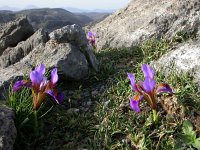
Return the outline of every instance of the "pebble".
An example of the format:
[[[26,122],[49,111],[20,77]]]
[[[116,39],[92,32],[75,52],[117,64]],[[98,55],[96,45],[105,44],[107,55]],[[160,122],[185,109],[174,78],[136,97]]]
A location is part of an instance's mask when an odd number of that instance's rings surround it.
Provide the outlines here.
[[[96,90],[94,91],[92,91],[92,97],[96,97],[98,93],[98,91]]]
[[[80,110],[77,108],[71,108],[67,110],[67,113],[71,114],[76,113],[78,113]]]

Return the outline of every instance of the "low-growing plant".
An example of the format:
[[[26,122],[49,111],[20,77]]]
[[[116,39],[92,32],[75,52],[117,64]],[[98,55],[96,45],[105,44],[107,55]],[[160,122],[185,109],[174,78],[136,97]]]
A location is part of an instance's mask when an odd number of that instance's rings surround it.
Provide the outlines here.
[[[184,120],[186,121],[183,121],[182,128],[182,133],[180,134],[178,134],[176,148],[178,150],[182,150],[187,148],[185,147],[193,147],[199,150],[200,148],[200,137],[197,137],[197,135],[193,128],[193,127],[192,123],[188,120]]]
[[[31,89],[32,91],[33,103],[34,121],[34,126],[36,131],[38,127],[38,123],[37,112],[40,106],[43,102],[47,94],[53,97],[54,101],[59,104],[62,103],[63,99],[63,94],[59,92],[55,89],[55,85],[58,80],[57,69],[55,68],[52,70],[51,75],[51,81],[47,80],[47,77],[43,76],[45,72],[45,66],[42,64],[41,64],[32,71],[31,70],[30,76],[30,80],[22,80],[15,82],[14,86],[13,87],[13,91],[15,91],[15,92],[19,90],[23,87],[26,87]],[[26,119],[28,119],[27,117]]]
[[[154,77],[155,72],[154,72],[153,68],[146,64],[143,64],[142,66],[142,70],[144,74],[145,78],[144,82],[140,81],[137,84],[134,75],[130,73],[128,73],[128,76],[131,82],[132,89],[135,93],[135,95],[132,99],[131,97],[130,104],[131,108],[136,112],[140,112],[140,110],[139,105],[141,100],[145,99],[150,106],[153,112],[153,121],[156,122],[158,121],[157,110],[157,95],[163,93],[168,93],[173,94],[172,90],[168,84],[164,83],[160,83],[156,84],[156,80],[155,82]]]

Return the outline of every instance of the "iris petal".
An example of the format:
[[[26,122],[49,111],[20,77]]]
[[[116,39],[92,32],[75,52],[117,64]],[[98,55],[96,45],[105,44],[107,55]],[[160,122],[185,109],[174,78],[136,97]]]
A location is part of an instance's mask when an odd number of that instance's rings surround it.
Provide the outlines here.
[[[139,113],[140,111],[139,105],[141,100],[142,100],[143,96],[141,95],[136,95],[130,100],[130,105],[131,107],[135,112]]]
[[[154,90],[154,89],[156,85],[156,84],[155,80],[148,77],[144,79],[146,80],[143,82],[143,87],[145,91],[145,92],[149,93]]]
[[[35,70],[30,73],[30,78],[33,84],[41,85],[39,84],[42,82],[43,78],[43,74],[40,73],[42,72],[35,71]]]
[[[57,99],[60,105],[63,101],[64,99],[64,94],[60,92],[58,92],[57,95]]]
[[[148,77],[151,79],[155,78],[154,77],[155,72],[154,72],[153,68],[146,64],[143,64],[142,66],[142,70],[144,74],[145,78]]]
[[[62,93],[56,93],[52,90],[49,90],[45,92],[54,98],[52,99],[54,99],[56,103],[61,104],[63,102],[64,96]]]
[[[13,87],[13,91],[15,91],[15,92],[19,90],[23,87],[31,87],[31,85],[29,81],[25,80],[21,80],[16,82],[15,83]]]
[[[136,83],[134,75],[130,73],[128,73],[128,78],[130,79],[132,90],[137,91],[136,87]]]
[[[88,37],[92,38],[93,34],[90,30],[88,33]]]
[[[43,91],[46,87],[48,83],[47,77],[43,77],[42,81],[40,83],[40,90]]]
[[[45,72],[45,68],[44,64],[40,64],[39,66],[35,68],[35,72],[36,71],[42,74],[43,76]]]
[[[156,93],[159,94],[164,93],[168,93],[173,94],[173,92],[169,85],[164,83],[159,83],[157,86]]]
[[[57,68],[54,68],[51,72],[51,82],[54,86],[58,80]]]

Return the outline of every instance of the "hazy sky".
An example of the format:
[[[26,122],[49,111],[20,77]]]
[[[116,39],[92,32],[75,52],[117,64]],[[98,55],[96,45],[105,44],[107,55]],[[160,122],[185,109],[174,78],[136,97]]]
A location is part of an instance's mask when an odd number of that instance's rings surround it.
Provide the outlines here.
[[[24,8],[30,5],[33,5],[39,7],[48,7],[52,8],[59,7],[71,7],[85,9],[118,9],[123,7],[127,5],[131,0],[0,0],[1,7],[2,6],[6,6],[20,8]]]

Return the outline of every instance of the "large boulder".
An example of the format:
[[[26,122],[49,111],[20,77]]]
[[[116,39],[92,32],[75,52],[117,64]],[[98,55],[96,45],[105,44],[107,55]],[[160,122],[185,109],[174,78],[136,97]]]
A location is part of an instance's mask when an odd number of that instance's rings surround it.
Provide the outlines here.
[[[3,68],[8,67],[8,66],[13,64],[17,62],[26,56],[27,54],[41,43],[46,43],[49,39],[48,33],[42,29],[40,29],[36,32],[29,38],[25,41],[20,42],[16,47],[10,47],[6,49],[0,57],[0,67]]]
[[[95,71],[99,71],[99,64],[95,56],[93,51],[88,46],[88,44],[85,33],[84,32],[81,27],[75,24],[71,25],[68,25],[60,29],[58,29],[54,31],[49,34],[51,40],[53,40],[59,43],[69,43],[79,48],[85,55],[90,65]]]
[[[160,70],[167,75],[168,75],[174,72],[179,73],[187,73],[194,77],[195,81],[200,84],[200,40],[195,40],[197,41],[190,41],[186,43],[181,44],[172,49],[171,51],[164,55],[159,59],[156,61],[155,61],[152,63],[156,70]]]
[[[177,32],[185,32],[189,34],[199,34],[200,22],[199,16],[200,14],[200,0],[166,0],[168,1],[160,0],[161,1],[155,0],[132,0],[128,6],[118,11],[111,15],[101,22],[91,27],[85,28],[92,31],[96,31],[99,37],[97,44],[97,50],[108,48],[112,48],[131,47],[136,45],[148,39],[153,37],[158,38],[164,37],[169,38],[173,37]]]
[[[87,46],[86,34],[85,36],[84,32],[81,27],[75,24],[71,25],[68,25],[59,29],[55,30],[49,34],[50,38],[50,39],[55,40],[59,43],[71,43],[73,45],[80,47],[80,48],[83,47],[83,48]]]
[[[85,56],[78,48],[74,46],[69,43],[62,43],[58,44],[51,40],[45,44],[41,44],[37,47],[28,55],[24,58],[22,62],[26,62],[32,65],[33,66],[43,63],[49,68],[57,67],[58,69],[59,75],[61,75],[64,79],[68,79],[79,80],[84,78],[88,75],[88,71],[89,69],[87,60]]]
[[[14,111],[13,111],[7,107],[3,105],[0,105],[0,149],[3,150],[13,150],[13,147],[17,133],[14,123]]]
[[[19,18],[14,21],[7,23],[0,27],[0,55],[2,54],[5,49],[9,47],[13,47],[15,46],[21,41],[25,40],[33,34],[34,32],[33,28],[29,23],[26,17],[23,17]]]

